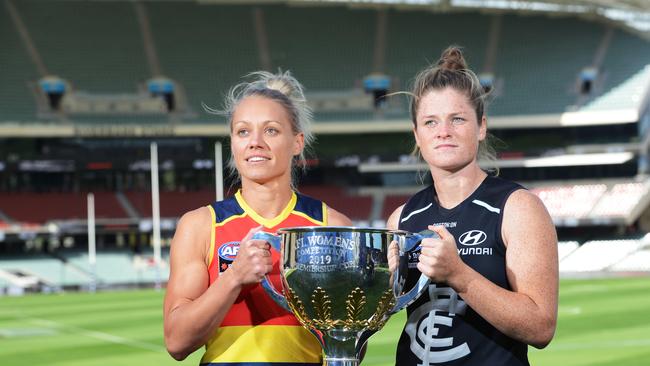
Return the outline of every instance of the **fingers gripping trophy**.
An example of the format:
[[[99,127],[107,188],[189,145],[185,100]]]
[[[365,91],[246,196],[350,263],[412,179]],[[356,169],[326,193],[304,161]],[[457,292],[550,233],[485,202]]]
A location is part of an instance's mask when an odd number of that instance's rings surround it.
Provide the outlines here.
[[[361,351],[368,338],[383,327],[391,315],[402,309],[415,300],[429,284],[429,279],[423,275],[411,289],[404,289],[408,267],[408,255],[416,249],[421,239],[437,235],[430,232],[420,234],[408,232],[366,228],[336,227],[296,227],[279,230],[276,235],[262,232],[257,232],[253,238],[266,240],[281,253],[280,269],[283,289],[275,289],[267,279],[262,281],[262,285],[268,294],[281,306],[292,313],[321,343],[325,355],[324,364],[330,366],[359,366]],[[387,257],[389,244],[394,241],[398,244],[399,252],[397,269],[393,273],[389,270]]]

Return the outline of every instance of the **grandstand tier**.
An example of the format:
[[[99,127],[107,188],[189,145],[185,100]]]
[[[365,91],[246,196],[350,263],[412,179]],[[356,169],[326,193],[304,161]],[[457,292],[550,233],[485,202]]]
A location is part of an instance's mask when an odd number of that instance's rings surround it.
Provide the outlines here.
[[[17,71],[2,74],[4,100],[11,100],[4,119],[21,123],[4,132],[18,134],[21,126],[56,120],[68,125],[175,125],[161,134],[180,134],[177,124],[187,125],[212,123],[215,118],[204,111],[203,104],[217,108],[226,90],[253,70],[291,70],[314,96],[358,91],[363,93],[363,79],[374,72],[386,75],[390,81],[390,92],[407,90],[414,75],[436,59],[442,50],[450,44],[463,45],[472,70],[493,77],[493,101],[490,116],[516,116],[523,128],[530,116],[553,116],[559,126],[560,115],[567,111],[616,110],[621,108],[620,90],[643,71],[650,56],[647,39],[610,25],[569,16],[551,17],[535,14],[460,12],[449,14],[422,11],[418,8],[353,8],[341,5],[299,7],[286,4],[212,4],[190,1],[153,1],[142,3],[119,1],[96,3],[25,0],[1,8],[3,49],[0,67]],[[37,84],[41,77],[57,76],[69,83],[68,94],[86,92],[100,99],[145,92],[148,79],[164,76],[176,84],[175,103],[189,106],[187,113],[144,117],[123,110],[102,114],[101,108],[86,116],[68,116],[50,111]],[[398,123],[409,118],[405,97],[397,96],[376,111],[371,98],[367,99],[367,110],[316,110],[316,121],[343,132],[334,122],[380,122],[386,119]],[[585,68],[596,70],[597,77],[588,95],[580,95],[579,78]],[[64,130],[62,125],[59,133],[100,133],[82,129]],[[211,134],[224,134],[223,130],[209,129]]]

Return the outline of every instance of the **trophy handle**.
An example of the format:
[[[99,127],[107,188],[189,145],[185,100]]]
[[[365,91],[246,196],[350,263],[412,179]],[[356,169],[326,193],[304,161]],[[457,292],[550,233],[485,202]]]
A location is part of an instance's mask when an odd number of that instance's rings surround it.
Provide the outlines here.
[[[390,313],[393,314],[399,311],[412,303],[420,297],[420,296],[429,285],[431,280],[423,274],[421,274],[419,279],[415,286],[405,294],[396,297],[396,303]],[[418,249],[419,245],[424,238],[439,238],[438,234],[429,230],[425,230],[419,233],[414,233],[406,236],[404,251],[409,252]],[[399,285],[399,276],[395,276],[393,284],[395,290]]]
[[[278,291],[277,291],[266,275],[261,282],[261,285],[268,295],[280,306],[286,310],[291,313],[288,303],[285,297]],[[255,233],[252,238],[256,240],[264,240],[268,242],[273,248],[279,252],[281,247],[280,237],[270,233],[261,231]]]
[[[264,240],[268,242],[276,251],[280,252],[281,250],[281,244],[280,237],[276,235],[262,231],[258,231],[260,232],[257,232],[253,235],[252,239],[257,240]]]

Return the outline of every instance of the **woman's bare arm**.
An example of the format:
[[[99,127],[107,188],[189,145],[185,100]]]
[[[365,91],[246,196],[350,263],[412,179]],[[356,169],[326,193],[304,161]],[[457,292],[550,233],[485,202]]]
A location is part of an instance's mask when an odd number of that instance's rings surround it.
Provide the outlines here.
[[[170,264],[171,268],[164,304],[164,331],[167,350],[177,360],[183,359],[200,347],[204,345],[222,321],[239,294],[242,287],[247,284],[259,282],[260,278],[271,269],[271,259],[268,245],[263,241],[250,239],[253,233],[260,228],[251,230],[241,243],[237,257],[229,269],[221,273],[210,286],[207,262],[212,217],[208,208],[204,207],[187,213],[180,220],[172,243]]]

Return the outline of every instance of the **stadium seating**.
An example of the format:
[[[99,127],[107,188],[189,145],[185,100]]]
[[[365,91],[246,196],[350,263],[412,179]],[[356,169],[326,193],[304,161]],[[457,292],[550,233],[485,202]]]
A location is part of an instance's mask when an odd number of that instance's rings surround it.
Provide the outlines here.
[[[470,67],[478,71],[482,70],[486,51],[487,37],[489,31],[490,17],[469,13],[458,13],[453,16],[446,14],[436,14],[420,11],[391,11],[388,15],[388,25],[386,55],[386,68],[388,74],[397,78],[400,90],[407,90],[414,77],[417,73],[437,60],[443,50],[451,44],[464,46]]]
[[[178,82],[194,113],[178,117],[186,121],[214,123],[215,118],[204,113],[201,102],[219,109],[224,92],[245,74],[263,68],[254,15],[255,8],[261,11],[263,23],[259,36],[266,39],[271,70],[279,68],[291,70],[304,84],[308,92],[348,90],[361,87],[361,80],[374,70],[377,11],[340,6],[318,7],[295,7],[283,5],[209,5],[193,2],[161,2],[143,2],[162,74]],[[134,93],[152,74],[146,56],[135,8],[131,2],[108,2],[92,3],[57,1],[22,1],[14,3],[48,71],[71,82],[76,89],[97,93]],[[501,27],[493,70],[497,82],[496,99],[489,111],[492,116],[561,113],[577,101],[577,77],[581,69],[591,64],[607,28],[600,24],[570,17],[557,18],[501,14]],[[401,9],[388,10],[383,71],[394,80],[392,90],[407,90],[415,74],[436,59],[444,48],[451,44],[463,45],[471,67],[479,73],[486,67],[487,41],[494,16],[470,12],[451,15]],[[1,74],[3,100],[13,101],[3,113],[4,120],[33,120],[35,116],[34,98],[27,85],[40,77],[28,56],[7,9],[0,9],[2,52],[0,67],[13,72]],[[616,29],[602,64],[602,84],[594,96],[626,94],[617,88],[643,69],[650,58],[650,49],[644,39]],[[80,123],[167,123],[166,118],[86,116],[72,119]],[[318,120],[371,120],[377,117],[374,113],[358,112],[325,112],[316,116]],[[616,103],[610,97],[596,100],[588,108],[609,108]],[[387,117],[407,117],[405,100],[397,97],[401,112]]]
[[[28,255],[4,257],[0,261],[0,270],[5,272],[0,274],[0,287],[7,286],[25,286],[26,282],[17,280],[13,283],[10,278],[17,273],[24,277],[33,276],[36,281],[31,287],[41,290],[44,286],[54,289],[59,289],[69,287],[88,287],[92,281],[93,271],[88,260],[88,252],[68,252],[64,251],[59,254],[60,258],[32,254]],[[139,285],[155,283],[158,279],[165,281],[169,276],[168,253],[163,256],[159,273],[156,270],[152,260],[123,251],[110,252],[102,251],[96,253],[95,274],[97,286],[132,285]]]
[[[641,240],[602,240],[600,241],[591,241],[587,242],[574,251],[560,262],[560,272],[588,272],[608,270],[609,269],[632,253],[638,250],[642,245]]]
[[[97,93],[135,93],[138,82],[142,82],[150,76],[142,44],[142,39],[132,3],[128,2],[102,2],[98,3],[49,1],[45,2],[21,1],[14,2],[48,71],[71,82],[76,89]]]
[[[172,218],[179,217],[186,212],[190,211],[209,204],[215,200],[215,192],[210,190],[201,190],[199,191],[192,191],[182,192],[178,191],[160,192],[160,212],[162,217],[168,217]],[[137,210],[141,217],[152,217],[151,192],[136,191],[126,192],[125,195],[134,208]]]
[[[601,220],[616,219],[625,221],[634,218],[629,216],[636,212],[639,205],[643,205],[650,191],[650,183],[646,181],[642,182],[628,181],[614,181],[614,182],[595,184],[572,184],[553,186],[538,185],[530,190],[539,196],[554,219],[574,221],[582,219],[593,220],[593,222],[601,222]]]
[[[85,193],[12,193],[0,192],[0,210],[16,221],[25,222],[44,223],[54,220],[85,220],[87,216],[87,199]],[[95,194],[95,212],[96,218],[124,218],[128,216],[121,206],[112,192],[99,192]]]
[[[567,220],[614,218],[626,219],[649,192],[650,184],[646,182],[623,182],[618,183],[551,185],[537,185],[530,191],[539,196],[554,219]],[[85,220],[87,215],[86,193],[28,193],[0,193],[0,210],[13,220],[20,222],[46,223],[55,220]],[[332,207],[348,215],[355,220],[387,219],[394,209],[406,202],[410,196],[402,194],[380,196],[376,197],[358,194],[335,186],[300,186],[300,192],[322,199]],[[97,219],[131,219],[151,217],[151,193],[146,191],[131,191],[123,193],[128,202],[136,211],[138,217],[130,217],[112,192],[95,192],[95,210]],[[214,199],[214,191],[206,189],[197,191],[164,191],[160,193],[161,217],[178,218],[184,213],[211,203]],[[371,217],[372,205],[377,205],[379,217]],[[375,198],[384,201],[372,203]]]
[[[498,97],[492,105],[491,115],[518,115],[556,113],[563,113],[567,106],[573,104],[577,98],[576,87],[578,73],[584,67],[591,64],[601,38],[604,34],[604,27],[597,24],[569,18],[549,18],[541,16],[512,16],[503,16],[502,36],[499,45],[496,74],[497,78],[503,78],[503,85]]]
[[[99,283],[105,285],[135,285],[155,282],[156,278],[155,268],[153,264],[149,265],[138,257],[132,254],[125,252],[97,252],[95,271]],[[88,253],[68,253],[64,255],[70,263],[82,269],[88,273],[93,273],[88,261]],[[166,279],[169,277],[169,269],[165,261],[160,270],[160,279]]]
[[[610,46],[603,61],[602,70],[604,74],[603,93],[607,93],[610,90],[622,84],[636,74],[643,70],[650,61],[650,47],[648,47],[648,43],[641,38],[622,30],[616,30]]]
[[[531,192],[538,195],[545,205],[552,217],[557,218],[567,218],[578,219],[586,216],[606,191],[608,187],[604,184],[596,184],[592,185],[578,185],[556,186],[545,186],[531,189]]]
[[[561,261],[573,252],[579,247],[579,243],[575,241],[562,241],[558,242],[558,260]]]
[[[642,250],[632,253],[627,257],[612,266],[611,269],[618,272],[650,272],[650,249],[646,249]]]
[[[553,185],[537,185],[529,190],[539,196],[553,218],[557,220],[588,220],[613,219],[627,220],[650,192],[650,182],[615,182],[613,183]],[[18,222],[42,224],[56,220],[85,220],[87,215],[86,193],[24,193],[0,193],[0,210],[11,219]],[[411,196],[403,194],[371,196],[363,195],[334,186],[302,186],[299,191],[323,200],[332,207],[346,214],[356,221],[385,220],[396,208],[404,203]],[[130,217],[113,192],[95,192],[95,210],[97,219],[134,219],[151,217],[151,193],[146,191],[130,191],[121,193],[125,197],[137,216]],[[164,191],[160,193],[160,202],[161,216],[167,218],[177,218],[186,212],[206,205],[214,201],[215,191],[203,189],[198,191]],[[378,211],[372,215],[373,206]],[[373,202],[377,199],[382,202]]]
[[[650,83],[650,64],[645,66],[618,85],[614,85],[601,95],[580,109],[580,111],[600,111],[607,110],[638,109],[642,101],[643,92],[648,90]]]
[[[623,183],[615,184],[610,191],[605,194],[594,208],[591,214],[592,217],[627,217],[639,203],[642,197],[648,194],[649,187],[647,183],[636,182],[638,183]]]
[[[31,256],[7,257],[3,257],[0,261],[0,270],[9,271],[18,271],[26,275],[34,276],[38,278],[39,282],[46,286],[54,287],[69,286],[77,286],[89,283],[91,278],[88,274],[78,270],[75,266],[70,266],[55,258],[41,255],[29,255]]]
[[[347,9],[340,7],[307,8],[270,6],[263,8],[271,58],[272,67],[292,71],[306,87],[307,91],[320,90],[347,90],[359,86],[362,79],[372,71],[372,59],[373,55],[376,11],[366,9]]]
[[[163,73],[168,77],[179,82],[183,86],[192,108],[200,121],[209,121],[213,124],[217,117],[212,116],[208,117],[201,106],[202,102],[213,108],[221,109],[221,102],[228,88],[241,81],[241,77],[252,71],[261,69],[254,30],[251,8],[246,6],[219,6],[201,5],[194,2],[152,2],[146,4],[152,31]]]
[[[30,222],[42,224],[55,220],[85,220],[87,216],[86,193],[25,193],[0,193],[0,210],[13,219],[20,222]],[[362,196],[347,193],[342,189],[335,187],[318,186],[314,187],[301,187],[301,191],[325,201],[331,206],[355,219],[368,221],[372,204],[372,197]],[[186,212],[209,204],[215,200],[215,192],[211,190],[201,190],[197,191],[168,191],[160,192],[160,207],[161,217],[172,218],[177,218]],[[130,217],[120,204],[114,192],[99,192],[95,194],[95,213],[97,219],[123,219]],[[130,191],[123,194],[141,218],[152,217],[151,198],[151,192],[143,191]]]
[[[4,70],[0,74],[0,100],[2,100],[2,117],[3,122],[10,121],[33,120],[36,114],[36,104],[33,96],[28,86],[28,82],[38,80],[39,76],[28,55],[23,44],[21,42],[19,35],[15,32],[14,23],[9,14],[6,5],[0,6],[0,48],[0,70]]]

